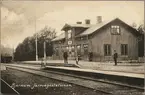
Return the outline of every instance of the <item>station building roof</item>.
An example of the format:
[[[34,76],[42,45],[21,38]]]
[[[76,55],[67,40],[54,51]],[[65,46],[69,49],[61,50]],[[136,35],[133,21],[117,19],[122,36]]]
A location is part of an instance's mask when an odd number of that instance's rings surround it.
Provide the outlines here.
[[[65,33],[61,33],[60,35],[53,39],[51,40],[53,41],[57,41],[61,40],[65,38]]]
[[[136,31],[137,32],[133,32],[133,33],[138,34],[139,33],[138,30],[129,25],[118,18],[115,18],[115,19],[107,21],[104,21],[100,23],[94,24],[96,25],[88,24],[72,24],[68,25],[70,24],[65,24],[63,28],[61,29],[64,30],[68,28],[75,27],[89,28],[85,30],[85,31],[78,35],[75,36],[78,37],[79,37],[92,34],[93,33],[101,28],[105,26],[113,21],[118,20],[129,27],[130,28]],[[63,33],[61,34],[51,41],[56,41],[61,40],[65,38],[65,33]]]

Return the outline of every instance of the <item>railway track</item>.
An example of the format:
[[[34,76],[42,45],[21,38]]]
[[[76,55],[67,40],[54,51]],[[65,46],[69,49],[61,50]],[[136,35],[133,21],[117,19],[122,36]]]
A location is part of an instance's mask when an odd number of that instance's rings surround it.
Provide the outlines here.
[[[97,79],[89,77],[81,76],[73,74],[66,73],[52,70],[48,70],[42,69],[42,71],[45,71],[49,73],[59,74],[64,75],[70,76],[83,79],[96,81],[105,83],[112,84],[116,85],[123,86],[131,88],[139,89],[140,90],[145,90],[144,88],[136,86],[124,84],[122,83],[113,82],[105,80],[106,81],[99,79]]]
[[[8,94],[11,95],[9,94],[13,95],[11,94],[16,95],[20,95],[20,93],[9,85],[5,80],[1,79],[0,78],[1,82],[1,88],[2,86],[1,91],[1,93],[4,93],[8,95]]]
[[[43,69],[39,70],[41,69],[36,69],[28,67],[12,66],[6,66],[9,68],[15,69],[31,73],[54,79],[63,81],[69,83],[81,86],[101,92],[108,95],[141,95],[142,92],[143,94],[144,88],[139,87],[135,86],[128,85],[126,84],[116,83],[104,80],[96,79],[88,77],[81,76],[65,73],[55,71],[51,71]],[[65,80],[64,77],[69,77],[70,79],[74,79],[73,81],[71,80]],[[83,83],[88,83],[86,82],[90,82],[90,86],[88,85],[83,85]],[[57,76],[61,78],[59,79],[55,78],[57,77],[53,77],[51,76]],[[82,83],[79,83],[75,81],[80,81],[80,79]],[[46,75],[50,74],[49,75],[49,76]]]

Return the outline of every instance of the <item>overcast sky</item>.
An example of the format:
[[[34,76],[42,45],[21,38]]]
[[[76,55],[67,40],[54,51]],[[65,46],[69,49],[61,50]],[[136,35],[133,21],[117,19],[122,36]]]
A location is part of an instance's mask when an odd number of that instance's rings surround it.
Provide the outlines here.
[[[35,16],[37,18],[36,23],[36,29],[37,31],[46,26],[50,27],[55,28],[58,35],[62,33],[61,29],[65,23],[70,23],[72,24],[77,22],[75,21],[81,21],[84,23],[85,18],[86,19],[90,19],[92,24],[96,24],[96,17],[98,16],[102,16],[103,20],[109,20],[117,17],[129,24],[131,24],[134,22],[138,24],[139,24],[143,23],[144,17],[144,1],[101,1],[51,1],[12,1],[4,1],[6,2],[2,2],[1,13],[1,43],[6,46],[15,47],[26,38],[26,37],[31,36],[35,33],[34,25],[34,20]]]

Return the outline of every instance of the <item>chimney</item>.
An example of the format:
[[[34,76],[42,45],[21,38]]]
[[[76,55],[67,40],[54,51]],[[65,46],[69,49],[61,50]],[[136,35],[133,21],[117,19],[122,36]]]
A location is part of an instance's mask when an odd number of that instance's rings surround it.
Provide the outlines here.
[[[83,23],[79,21],[77,22],[75,23],[77,24],[81,24]]]
[[[97,16],[97,23],[101,23],[102,21],[102,16]]]
[[[90,19],[86,19],[85,22],[85,24],[90,24]]]

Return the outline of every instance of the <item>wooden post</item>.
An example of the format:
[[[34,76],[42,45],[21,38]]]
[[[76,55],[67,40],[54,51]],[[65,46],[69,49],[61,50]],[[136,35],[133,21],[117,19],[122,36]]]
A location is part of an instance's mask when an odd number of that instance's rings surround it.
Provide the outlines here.
[[[46,42],[44,40],[44,65],[46,65]]]

